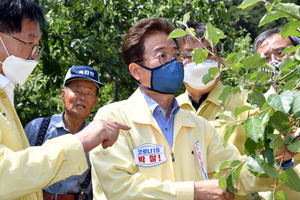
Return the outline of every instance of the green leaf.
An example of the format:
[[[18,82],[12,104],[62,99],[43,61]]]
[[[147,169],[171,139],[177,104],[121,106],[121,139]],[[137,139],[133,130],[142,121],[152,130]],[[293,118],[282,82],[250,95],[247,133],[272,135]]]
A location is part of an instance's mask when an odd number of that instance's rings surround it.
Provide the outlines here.
[[[275,129],[279,131],[283,131],[286,130],[289,123],[289,119],[288,116],[280,111],[276,111],[270,118],[269,122],[271,126],[275,128]]]
[[[218,184],[221,189],[225,192],[227,187],[226,182],[226,180],[224,176],[220,177],[218,180]]]
[[[290,151],[295,152],[300,152],[300,140],[294,140],[291,144],[287,146]]]
[[[288,113],[294,100],[293,92],[291,91],[285,91],[279,95],[277,94],[272,94],[268,96],[267,100],[270,105],[274,108],[286,114]]]
[[[294,97],[295,97],[292,107],[292,111],[295,117],[300,117],[300,91],[298,91],[294,93]]]
[[[289,200],[289,198],[287,194],[285,193],[287,192],[285,192],[281,190],[279,191],[275,194],[276,199],[279,200]]]
[[[239,181],[240,175],[240,173],[243,167],[243,163],[241,164],[239,164],[237,168],[232,172],[233,177],[235,181]]]
[[[280,148],[283,146],[284,142],[280,135],[281,134],[270,134],[269,136],[268,134],[268,139],[271,139],[270,146],[270,148],[274,149],[273,150],[273,152],[275,152]]]
[[[297,81],[296,83],[296,80],[290,80],[286,83],[285,88],[285,90],[293,90],[296,85]],[[295,99],[294,102],[296,101]],[[295,94],[294,95],[295,97]]]
[[[207,23],[206,26],[206,30],[204,34],[205,39],[208,41],[212,48],[212,50],[214,46],[215,47],[220,40],[218,34],[217,30],[210,24],[212,23]]]
[[[233,125],[229,127],[226,132],[223,138],[224,138],[223,140],[223,144],[225,147],[232,133],[236,127],[238,125]]]
[[[245,0],[238,6],[238,8],[244,9],[255,4],[256,3],[260,1],[258,0]]]
[[[268,12],[272,11],[273,7],[273,5],[268,3],[265,3],[265,8],[266,8]]]
[[[216,174],[215,172],[212,178],[214,179],[218,179],[220,177],[221,173],[220,172],[216,172]]]
[[[284,59],[280,65],[280,69],[281,71],[285,71],[290,72],[291,68],[294,69],[294,67],[297,62],[295,59],[295,56],[289,56],[289,57]]]
[[[218,69],[220,68],[214,67],[213,67],[208,70],[208,71],[211,76],[214,77],[218,75],[220,70]]]
[[[252,140],[253,139],[247,138],[245,144],[245,148],[244,150],[246,155],[248,156],[254,153],[256,147],[256,143]]]
[[[277,6],[276,7],[282,10],[283,10],[288,13],[288,14],[293,16],[294,15],[295,17],[299,17],[300,15],[300,6],[299,6],[294,3],[279,3],[275,5]]]
[[[295,53],[295,58],[298,60],[300,60],[300,48],[298,48]],[[299,64],[298,66],[298,72],[299,70]],[[299,72],[298,73],[299,75]]]
[[[234,87],[231,86],[226,86],[223,90],[221,94],[219,95],[218,100],[222,102],[222,105],[226,104],[225,103],[225,101],[228,95],[232,92],[232,88]]]
[[[266,162],[271,165],[275,164],[275,158],[273,152],[273,150],[269,148],[263,151],[262,152],[263,157]]]
[[[292,52],[296,52],[297,50],[300,46],[300,45],[296,45],[298,46],[289,46],[284,49],[281,54],[283,54]]]
[[[235,194],[235,192],[234,183],[233,178],[231,173],[227,178],[226,181],[227,185],[227,189],[232,193]]]
[[[254,156],[251,156],[247,157],[247,158],[245,162],[251,171],[255,172],[259,174],[265,173],[265,172],[261,166],[260,168],[260,166],[256,159],[254,159]]]
[[[206,59],[208,55],[208,51],[205,50],[201,48],[194,48],[192,52],[191,51],[192,59],[195,63],[196,61],[196,64],[203,63]]]
[[[269,82],[270,78],[270,74],[264,71],[257,71],[255,72],[250,75],[250,79],[252,82],[259,83],[263,84]],[[262,67],[265,68],[273,72],[274,72],[274,67],[271,67],[271,65],[267,64],[266,64]],[[270,67],[268,67],[269,65]]]
[[[222,162],[220,166],[216,169],[216,172],[220,172],[220,170],[227,166],[229,166],[229,162],[227,161],[223,161],[225,162]]]
[[[262,122],[264,127],[266,127],[270,120],[270,115],[271,117],[274,113],[273,114],[273,110],[269,110],[268,112],[262,115]]]
[[[186,31],[191,37],[195,37],[195,33],[196,35],[195,30],[194,28],[193,28],[187,28]]]
[[[217,116],[225,116],[232,117],[232,115],[231,111],[225,111],[222,113],[217,113]]]
[[[285,38],[291,35],[296,36],[300,36],[300,34],[298,30],[297,30],[300,26],[300,22],[298,21],[293,21],[286,23],[281,30],[280,35],[282,35],[283,38]]]
[[[182,25],[184,23],[181,21],[176,21],[177,24]]]
[[[283,17],[287,17],[287,14],[284,13],[280,11],[272,11],[264,15],[260,21],[259,25],[257,26],[260,27],[270,22],[278,19]]]
[[[244,124],[245,131],[247,136],[257,143],[258,142],[263,140],[264,135],[262,130],[263,126],[261,118],[258,116],[254,116],[250,118],[248,118],[245,122],[245,126]]]
[[[230,163],[230,167],[232,167],[232,168],[237,166],[242,162],[239,160],[235,160]]]
[[[190,18],[190,12],[186,12],[188,13],[184,14],[183,18],[183,22],[185,25]]]
[[[236,107],[234,113],[235,117],[236,117],[240,114],[248,110],[251,110],[255,108],[255,106],[253,107],[245,105],[240,106]]]
[[[169,34],[168,39],[172,38],[176,38],[181,37],[187,34],[187,32],[182,29],[175,29]]]
[[[219,69],[215,67],[213,67],[209,69],[208,74],[205,74],[202,79],[202,82],[205,84],[209,83],[211,81],[215,78],[215,76],[219,74]]]
[[[265,102],[266,102],[265,97],[262,93],[263,92],[258,91],[254,91],[248,94],[248,100],[247,98],[248,102],[250,102],[251,104],[255,104],[257,105],[261,108]]]
[[[296,172],[291,168],[289,168],[285,170],[280,174],[280,180],[283,184],[291,189],[296,191],[299,192],[300,192],[300,188],[299,185],[300,181],[299,177]]]
[[[266,200],[274,200],[274,195],[275,194],[271,193],[266,197]]]
[[[243,68],[246,69],[253,69],[258,68],[262,66],[266,63],[266,59],[259,53],[257,53],[252,56],[246,58],[242,64],[243,64]]]
[[[232,90],[233,95],[234,94],[241,93],[241,88],[239,86],[235,86]]]
[[[225,39],[226,37],[226,36],[223,31],[217,28],[215,28],[215,30],[220,40],[221,39]]]
[[[276,170],[274,166],[269,164],[262,160],[260,160],[260,164],[268,176],[273,177],[278,177],[279,175],[277,169]]]
[[[237,53],[233,53],[229,54],[225,60],[225,64],[226,63],[233,68],[233,69],[238,71],[235,66],[237,65],[238,61],[239,61],[237,57]]]

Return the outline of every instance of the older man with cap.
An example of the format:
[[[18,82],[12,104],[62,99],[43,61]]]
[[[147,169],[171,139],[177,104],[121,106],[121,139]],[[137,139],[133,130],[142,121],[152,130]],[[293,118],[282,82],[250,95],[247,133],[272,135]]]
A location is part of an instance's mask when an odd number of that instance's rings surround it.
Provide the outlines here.
[[[67,73],[64,82],[64,87],[61,91],[61,97],[65,108],[64,112],[48,117],[35,119],[26,125],[25,130],[26,134],[31,146],[36,146],[40,145],[46,140],[66,134],[74,134],[78,132],[88,125],[88,121],[84,119],[89,115],[96,104],[98,99],[98,90],[104,85],[99,80],[97,71],[93,68],[86,66],[72,66]],[[52,185],[43,190],[43,195],[45,200],[57,199],[92,199],[90,168],[81,175],[72,176],[66,179]],[[87,161],[90,167],[88,152],[86,154]]]

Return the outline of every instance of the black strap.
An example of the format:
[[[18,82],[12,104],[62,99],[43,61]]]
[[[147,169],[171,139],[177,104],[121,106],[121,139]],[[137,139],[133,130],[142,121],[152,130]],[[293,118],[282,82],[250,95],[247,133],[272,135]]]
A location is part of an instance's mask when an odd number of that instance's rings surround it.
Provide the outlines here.
[[[82,182],[81,187],[81,191],[83,191],[87,189],[90,183],[91,179],[91,167],[89,167],[89,171],[87,175],[86,176],[85,180]]]
[[[36,146],[41,146],[43,144],[44,138],[48,128],[50,121],[52,116],[48,116],[50,117],[45,117],[42,122],[41,125],[38,135],[35,145]]]
[[[42,122],[41,125],[38,135],[35,145],[36,146],[41,146],[43,144],[46,133],[51,120],[52,115],[48,117],[45,117]],[[82,182],[81,187],[82,191],[86,190],[88,187],[90,183],[91,179],[91,168],[90,166],[89,171],[84,181]]]

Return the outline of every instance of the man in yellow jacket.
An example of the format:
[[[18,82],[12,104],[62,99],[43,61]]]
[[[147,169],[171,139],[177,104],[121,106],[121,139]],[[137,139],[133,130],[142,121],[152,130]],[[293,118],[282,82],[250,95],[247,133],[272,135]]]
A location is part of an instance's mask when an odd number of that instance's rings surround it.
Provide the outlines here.
[[[181,94],[176,98],[181,108],[190,111],[194,114],[202,117],[211,122],[220,133],[222,125],[221,119],[225,121],[233,121],[229,116],[215,116],[219,113],[223,113],[225,111],[229,111],[233,114],[237,106],[248,105],[247,100],[248,91],[243,91],[240,93],[228,95],[223,105],[218,99],[219,97],[225,87],[220,81],[220,76],[216,76],[216,78],[205,85],[202,81],[202,77],[208,73],[209,68],[214,67],[220,68],[221,58],[220,54],[222,47],[220,41],[213,49],[207,40],[203,37],[206,30],[206,23],[202,22],[196,22],[191,20],[186,23],[189,28],[194,28],[196,33],[196,37],[200,39],[201,37],[201,43],[189,35],[184,36],[176,39],[178,43],[179,49],[182,53],[184,66],[184,70],[185,74],[183,83],[184,83],[186,89],[185,93]],[[244,143],[247,138],[243,127],[238,126],[233,132],[229,140],[232,143],[237,147],[242,155],[244,155]],[[193,48],[198,48],[207,49],[215,54],[215,56],[209,55],[204,62],[196,65],[192,60],[191,52],[195,49]],[[238,117],[238,119],[246,119],[252,114],[249,112],[243,112]],[[178,28],[185,29],[184,25]],[[223,130],[222,135],[226,134]]]
[[[232,118],[225,116],[220,116],[216,117],[217,113],[222,113],[225,111],[229,111],[233,114],[237,107],[244,105],[248,105],[247,100],[248,91],[242,91],[241,93],[233,94],[231,93],[226,99],[223,104],[218,100],[219,96],[225,87],[220,81],[220,76],[218,76],[213,80],[205,85],[202,81],[202,77],[207,74],[210,67],[216,67],[220,68],[220,56],[219,54],[223,48],[219,42],[213,49],[210,45],[207,40],[203,37],[206,30],[206,23],[195,22],[191,20],[186,23],[189,28],[194,28],[197,38],[201,39],[201,43],[189,35],[186,35],[177,39],[180,51],[182,51],[185,74],[184,80],[184,84],[186,88],[186,92],[178,96],[177,100],[181,108],[189,111],[198,116],[201,116],[210,121],[213,126],[224,136],[226,132],[226,129],[222,129],[222,120],[227,121],[232,121]],[[242,126],[237,126],[230,137],[229,142],[233,143],[239,150],[242,155],[244,155],[244,145],[247,138],[246,134]],[[215,57],[209,55],[204,63],[197,64],[193,62],[190,55],[194,48],[199,48],[206,49],[214,53]],[[254,112],[246,111],[237,116],[236,120],[244,120],[256,113]],[[255,196],[258,198],[257,194],[256,193],[248,195],[251,200]],[[247,199],[247,197],[236,196],[236,199]],[[178,28],[185,29],[187,28],[183,25]]]
[[[220,76],[218,76],[209,83],[205,84],[202,81],[203,76],[208,73],[209,68],[214,67],[220,68],[221,58],[220,54],[222,47],[220,41],[213,49],[207,40],[203,37],[206,30],[206,23],[202,22],[196,22],[191,20],[186,23],[189,28],[194,28],[197,38],[201,39],[201,43],[189,35],[182,36],[176,39],[178,43],[179,49],[182,53],[185,74],[184,79],[184,84],[186,89],[185,93],[181,94],[176,98],[181,108],[191,112],[197,116],[201,116],[210,122],[224,137],[227,129],[223,129],[224,124],[222,121],[226,122],[234,120],[230,117],[225,115],[216,117],[217,113],[222,113],[225,111],[229,111],[233,114],[235,110],[238,106],[247,105],[247,91],[243,91],[240,93],[228,95],[223,105],[218,99],[219,97],[225,87],[220,81]],[[247,138],[244,130],[242,126],[237,126],[230,137],[228,141],[234,144],[238,149],[243,156],[244,154],[244,144]],[[203,63],[197,64],[192,61],[191,53],[195,48],[200,48],[208,50],[215,54],[214,56],[209,54],[207,58]],[[252,114],[248,111],[240,114],[237,119],[246,119]],[[248,199],[246,196],[236,196],[236,200]],[[178,28],[185,29],[187,28],[183,25]]]
[[[48,141],[40,147],[30,147],[19,119],[13,105],[14,89],[14,84],[23,84],[37,64],[37,61],[43,49],[39,46],[39,41],[41,37],[40,28],[40,24],[44,23],[44,18],[40,6],[30,0],[1,0],[0,3],[0,200],[14,199],[27,200],[42,200],[43,198],[41,189],[72,175],[80,175],[88,168],[84,152],[88,152],[93,148],[101,143],[104,148],[111,146],[117,139],[120,128],[129,129],[130,127],[119,123],[100,120],[96,120],[90,123],[85,129],[74,135],[67,135],[55,138]]]
[[[196,116],[190,112],[180,109],[174,95],[182,86],[184,71],[180,62],[181,58],[177,45],[173,39],[168,39],[168,35],[174,30],[174,25],[162,18],[153,17],[140,20],[130,28],[125,37],[122,48],[123,58],[131,74],[140,86],[127,100],[107,105],[99,109],[95,118],[116,121],[129,125],[132,129],[125,132],[121,130],[120,135],[114,146],[108,149],[104,149],[99,146],[90,152],[90,157],[92,165],[92,180],[94,199],[102,199],[117,200],[124,199],[129,200],[164,199],[191,200],[214,199],[226,200],[234,199],[234,194],[227,190],[223,191],[219,186],[217,179],[211,179],[216,170],[224,161],[243,160],[237,149],[230,142],[225,148],[222,143],[222,138],[208,121],[201,117]],[[256,178],[244,166],[239,181],[236,185],[237,193],[244,195],[256,191],[269,189],[271,185],[275,183],[273,178],[264,179]]]
[[[300,44],[299,39],[295,36],[291,36],[284,38],[280,35],[279,36],[280,30],[279,28],[272,28],[274,29],[269,29],[259,34],[255,39],[253,46],[253,53],[259,53],[263,54],[266,58],[267,62],[273,66],[273,71],[271,71],[261,68],[262,70],[266,71],[272,75],[276,75],[280,74],[280,65],[284,59],[294,55],[294,52],[290,52],[282,55],[282,52],[286,47],[291,46],[296,46]],[[300,193],[290,189],[291,188],[282,185],[276,189],[278,191],[283,190],[289,197],[289,199],[300,199]],[[300,154],[297,154],[294,158],[294,169],[296,173],[300,176]],[[277,92],[277,88],[276,90],[272,85],[267,93],[272,93]],[[266,196],[267,192],[262,196]]]

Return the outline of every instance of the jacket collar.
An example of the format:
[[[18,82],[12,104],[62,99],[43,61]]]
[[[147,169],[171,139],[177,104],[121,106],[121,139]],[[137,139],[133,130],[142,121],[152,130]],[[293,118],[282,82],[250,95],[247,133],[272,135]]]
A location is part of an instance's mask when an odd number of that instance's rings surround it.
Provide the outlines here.
[[[204,102],[208,101],[215,104],[217,106],[221,106],[221,102],[218,99],[219,96],[222,92],[225,87],[220,81],[216,86],[216,87],[211,90],[208,95],[205,101]],[[188,93],[186,90],[185,93],[182,94],[177,97],[177,99],[179,103],[179,105],[189,104],[192,108],[192,103],[191,103],[189,98]]]
[[[151,112],[143,95],[139,87],[128,99],[128,110],[130,113],[129,117],[131,117],[131,120],[137,123],[146,124],[157,124],[157,123]],[[181,108],[175,116],[175,119],[176,123],[174,123],[174,133],[178,131],[183,126],[190,127],[194,127],[195,125],[194,123],[190,121],[187,113],[190,113],[187,111],[183,111]]]

